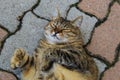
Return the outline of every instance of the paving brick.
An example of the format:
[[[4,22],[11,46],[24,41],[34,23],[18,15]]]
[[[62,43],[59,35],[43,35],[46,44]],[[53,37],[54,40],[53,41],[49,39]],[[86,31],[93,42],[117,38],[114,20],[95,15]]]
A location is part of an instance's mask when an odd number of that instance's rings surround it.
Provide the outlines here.
[[[0,80],[18,80],[16,78],[13,74],[5,72],[6,71],[0,71]]]
[[[24,49],[30,54],[31,54],[35,51],[34,50],[37,46],[40,39],[43,38],[43,29],[45,25],[46,25],[48,21],[43,20],[36,17],[30,12],[28,12],[23,19],[23,22],[21,30],[19,31],[15,34],[11,36],[7,39],[1,52],[0,59],[0,68],[5,69],[3,70],[13,71],[10,67],[10,58],[12,57],[13,53],[15,50],[15,49],[19,48],[23,48]],[[13,72],[19,76],[20,72],[16,71]]]
[[[116,3],[112,6],[111,11],[111,12],[106,22],[105,22],[96,28],[93,35],[91,42],[87,47],[89,51],[90,51],[94,54],[96,54],[101,55],[101,56],[106,58],[109,62],[112,62],[114,60],[115,50],[120,41],[120,33],[119,35],[120,29],[120,17],[119,13],[120,11],[120,7],[118,3]]]
[[[120,80],[120,61],[118,62],[117,62],[115,66],[110,68],[110,69],[107,70],[104,74],[104,76],[102,80]]]
[[[73,4],[79,1],[80,0],[58,0],[60,1],[56,0],[58,1],[54,0],[41,0],[40,4],[34,11],[35,13],[43,17],[50,18],[51,20],[52,17],[57,15],[57,9],[56,11],[57,7],[59,9],[62,16],[63,17],[65,17],[67,11],[69,7],[69,5]]]
[[[3,39],[4,41],[5,36],[6,38],[7,32],[1,28],[0,29],[0,43]]]
[[[19,24],[19,21],[17,21],[17,17],[21,15],[22,15],[22,13],[30,8],[35,4],[37,0],[26,0],[28,1],[20,0],[0,0],[0,23],[4,26],[10,31],[13,32],[17,29],[17,25]]]
[[[112,0],[81,0],[83,1],[79,3],[78,7],[84,11],[92,14],[96,16],[100,19],[104,18],[106,15],[109,5]]]
[[[3,41],[5,37],[6,37],[8,33],[4,30],[1,28],[0,29],[0,47],[1,47],[2,43],[1,41]],[[0,48],[0,49],[1,49],[1,48]]]

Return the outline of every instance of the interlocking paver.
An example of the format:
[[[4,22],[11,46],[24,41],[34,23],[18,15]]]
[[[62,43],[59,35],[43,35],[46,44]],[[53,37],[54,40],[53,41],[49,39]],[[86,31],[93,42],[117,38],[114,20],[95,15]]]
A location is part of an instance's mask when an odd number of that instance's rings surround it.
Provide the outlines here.
[[[99,79],[101,74],[103,71],[104,71],[107,66],[107,65],[102,62],[99,60],[95,58],[94,59],[97,65],[99,72]]]
[[[104,18],[106,15],[108,11],[109,5],[112,0],[83,0],[79,3],[78,7],[84,11],[96,16],[97,17],[100,19]]]
[[[65,17],[66,13],[67,9],[68,11],[69,5],[70,5],[75,3],[79,1],[80,0],[58,0],[60,1],[52,0],[41,0],[40,4],[34,11],[35,13],[43,17],[49,18],[53,18],[52,17],[57,15],[56,11],[57,13],[56,9],[58,8],[59,9],[62,16]]]
[[[4,30],[1,28],[0,29],[0,48],[1,50],[2,41],[4,40],[8,33]]]
[[[0,43],[3,39],[4,41],[4,39],[8,33],[4,30],[5,29],[0,28]]]
[[[110,62],[112,62],[114,60],[115,50],[117,46],[118,43],[119,45],[120,39],[120,33],[119,35],[120,29],[120,17],[119,13],[120,11],[120,7],[118,3],[116,3],[112,6],[111,11],[111,12],[108,18],[108,20],[96,28],[92,38],[91,43],[87,46],[89,47],[87,47],[89,51],[90,51],[94,54],[98,54],[102,56],[103,57],[104,57]]]
[[[9,62],[12,55],[15,49],[20,47],[24,48],[27,52],[31,54],[33,53],[35,48],[37,47],[39,39],[43,38],[43,28],[48,22],[48,21],[38,18],[30,12],[28,12],[23,18],[22,24],[22,28],[13,35],[9,36],[9,38],[5,41],[0,57],[0,68],[4,69],[5,70],[11,71]],[[95,54],[101,55],[101,56],[106,58],[107,60],[111,62],[114,60],[115,50],[120,40],[119,36],[120,36],[119,31],[120,33],[120,25],[119,20],[120,22],[120,17],[119,13],[120,11],[120,7],[118,3],[115,3],[112,7],[112,8],[107,20],[95,29],[91,42],[87,47],[89,51]],[[31,8],[38,1],[36,0],[18,0],[20,1],[12,0],[0,0],[0,23],[7,29],[11,32],[14,32],[17,28],[17,26],[19,23],[16,18],[21,15],[25,11]],[[41,1],[40,3],[34,11],[35,13],[36,14],[42,17],[49,18],[53,18],[51,17],[58,15],[56,10],[57,8],[61,11],[60,12],[63,17],[66,17],[66,12],[71,4],[73,4],[77,2],[79,2],[79,0],[39,0]],[[96,16],[97,18],[101,19],[105,18],[108,11],[109,5],[110,4],[112,0],[81,0],[81,1],[78,6],[81,9],[86,12]],[[67,19],[72,20],[79,16],[83,16],[83,21],[80,27],[85,44],[89,41],[91,34],[92,31],[95,25],[98,20],[94,17],[92,15],[92,17],[80,11],[74,7],[72,8],[71,8],[68,14]],[[106,71],[105,72],[103,78],[103,80],[119,80],[120,78],[119,68],[120,66],[120,61],[116,63],[117,64]],[[16,80],[15,76],[14,76],[10,73],[0,71],[0,80]],[[96,63],[99,68],[100,73],[104,70],[106,66],[104,63],[97,59],[95,59]],[[3,40],[4,38],[7,34],[7,32],[0,28],[0,40]],[[13,71],[18,77],[19,75],[20,71]],[[77,23],[78,25],[79,27],[79,23]]]
[[[4,71],[0,71],[0,80],[17,80],[16,77],[12,74]]]
[[[35,17],[32,13],[28,12],[30,13],[27,13],[23,19],[23,22],[21,30],[16,33],[16,34],[11,36],[11,37],[6,40],[6,43],[5,43],[0,56],[0,68],[4,69],[5,70],[10,70],[11,72],[10,63],[10,61],[9,63],[11,56],[12,58],[13,53],[16,48],[24,48],[28,53],[32,54],[34,50],[38,44],[39,38],[40,40],[43,36],[43,28],[47,23],[47,21],[43,20],[40,19]]]
[[[17,21],[17,17],[21,15],[22,15],[22,13],[32,7],[32,5],[34,5],[35,4],[37,0],[26,0],[28,1],[22,0],[16,0],[18,1],[14,0],[0,0],[0,22],[4,27],[5,25],[5,29],[6,27],[9,31],[14,32],[17,28],[18,23],[19,25],[19,21]]]
[[[92,31],[94,27],[96,22],[97,22],[97,19],[95,17],[91,17],[87,15],[82,12],[81,12],[74,7],[72,8],[71,9],[68,14],[68,17],[66,17],[70,20],[72,20],[79,16],[83,16],[83,20],[81,24],[79,19],[79,22],[78,20],[76,24],[79,26],[82,34],[82,36],[84,40],[84,44],[85,44],[89,41],[91,34]]]
[[[102,80],[120,80],[120,61],[118,62],[117,62],[115,66],[111,67],[110,69],[105,72]]]

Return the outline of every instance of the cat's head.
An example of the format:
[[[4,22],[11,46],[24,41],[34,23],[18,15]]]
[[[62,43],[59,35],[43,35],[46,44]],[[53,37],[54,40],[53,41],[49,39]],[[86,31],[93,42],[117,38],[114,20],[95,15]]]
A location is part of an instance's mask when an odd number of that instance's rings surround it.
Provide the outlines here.
[[[57,43],[64,43],[77,40],[78,39],[82,38],[81,35],[81,33],[79,27],[75,25],[75,22],[80,19],[81,19],[82,22],[82,16],[78,17],[72,21],[67,20],[60,16],[59,10],[58,13],[57,17],[54,18],[45,26],[44,31],[45,29],[44,34],[48,42],[52,44]]]

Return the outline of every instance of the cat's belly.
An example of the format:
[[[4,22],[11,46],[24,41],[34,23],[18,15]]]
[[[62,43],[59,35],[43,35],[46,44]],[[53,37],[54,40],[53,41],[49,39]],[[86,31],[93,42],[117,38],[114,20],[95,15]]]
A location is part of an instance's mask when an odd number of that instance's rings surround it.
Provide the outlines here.
[[[67,69],[64,67],[58,64],[54,64],[54,72],[55,76],[59,79],[57,80],[93,80],[92,76],[93,77],[90,73],[81,73],[76,71],[72,71],[68,69]]]

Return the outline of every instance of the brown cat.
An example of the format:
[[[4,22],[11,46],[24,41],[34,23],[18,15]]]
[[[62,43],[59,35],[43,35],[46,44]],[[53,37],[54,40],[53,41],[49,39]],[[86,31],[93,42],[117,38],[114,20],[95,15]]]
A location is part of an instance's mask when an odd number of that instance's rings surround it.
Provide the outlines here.
[[[98,76],[98,70],[96,65],[94,61],[91,57],[87,55],[83,47],[83,42],[82,38],[81,33],[78,26],[75,25],[75,22],[79,19],[83,20],[82,19],[82,17],[79,17],[72,21],[67,20],[61,17],[60,18],[60,14],[58,11],[58,16],[52,20],[45,26],[44,31],[45,29],[44,34],[46,39],[40,41],[39,47],[37,48],[35,53],[32,57],[27,54],[23,49],[17,49],[11,59],[11,68],[15,69],[17,68],[21,68],[22,70],[22,80],[97,80]]]

